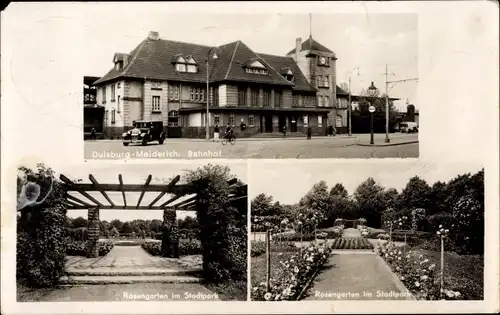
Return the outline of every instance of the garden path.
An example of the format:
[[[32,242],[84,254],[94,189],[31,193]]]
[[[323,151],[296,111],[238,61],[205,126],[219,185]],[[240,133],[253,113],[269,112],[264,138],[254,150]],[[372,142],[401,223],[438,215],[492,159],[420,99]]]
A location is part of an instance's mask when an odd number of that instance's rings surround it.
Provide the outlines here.
[[[347,228],[343,230],[343,237],[350,238],[361,237],[361,233],[358,229],[352,228]]]
[[[394,274],[383,260],[374,253],[350,253],[346,254],[335,254],[330,257],[323,270],[319,272],[309,289],[304,300],[394,300],[409,299],[410,296]]]
[[[111,273],[122,274],[138,272],[147,273],[157,271],[155,272],[196,271],[202,271],[201,256],[184,256],[178,259],[153,256],[148,253],[140,246],[114,246],[108,254],[102,257],[94,258],[88,258],[73,256],[68,257],[67,267],[70,272],[77,272],[82,273],[84,272],[96,274],[101,273]]]

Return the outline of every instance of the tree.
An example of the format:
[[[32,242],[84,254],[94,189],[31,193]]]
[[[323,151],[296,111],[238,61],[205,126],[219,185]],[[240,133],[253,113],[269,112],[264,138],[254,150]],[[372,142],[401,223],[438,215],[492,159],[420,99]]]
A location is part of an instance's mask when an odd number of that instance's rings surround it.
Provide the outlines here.
[[[115,238],[117,238],[121,235],[120,234],[117,228],[116,227],[112,227],[112,229],[110,231],[111,236]]]
[[[122,226],[123,224],[119,219],[115,219],[110,222],[110,224],[111,226],[116,228],[119,232],[120,231],[122,230]]]
[[[346,198],[348,197],[348,193],[345,187],[341,183],[337,183],[335,186],[334,185],[330,191],[330,196],[333,196],[341,198]]]
[[[121,234],[129,234],[133,232],[133,228],[130,222],[125,222],[125,224],[124,222],[120,231]]]
[[[153,219],[150,224],[150,230],[156,233],[162,232],[161,231],[163,222],[162,221],[157,219]]]
[[[431,206],[431,188],[426,181],[422,179],[417,176],[413,176],[409,181],[406,186],[403,190],[399,199],[400,201],[400,206],[407,212],[412,210],[416,208],[420,208],[427,209]]]
[[[325,216],[329,213],[329,210],[331,203],[330,195],[328,191],[328,187],[325,181],[321,181],[315,184],[314,184],[310,191],[300,200],[299,204],[306,207],[311,209],[312,212],[320,213]]]
[[[399,194],[397,190],[393,188],[388,188],[384,193],[384,199],[386,207],[386,208],[390,208],[397,209],[399,205],[400,201],[399,198]]]
[[[76,228],[87,227],[88,225],[88,220],[82,217],[78,217],[72,220],[72,228]]]
[[[347,83],[343,82],[341,82],[340,84],[339,82],[339,86],[343,91],[348,92],[349,92],[349,87]]]
[[[380,185],[376,183],[374,179],[370,177],[365,181],[359,185],[356,189],[354,193],[354,197],[356,201],[359,216],[367,219],[367,225],[373,227],[377,228],[381,226],[381,217],[382,213],[386,208],[384,197],[384,188]]]
[[[427,212],[428,215],[433,215],[437,213],[445,212],[446,211],[451,212],[447,208],[445,203],[446,197],[446,183],[439,181],[433,184],[431,188],[429,199],[430,199],[430,205]]]
[[[271,196],[267,196],[266,194],[262,193],[258,195],[251,201],[251,211],[252,217],[257,216],[267,216],[275,214],[273,206],[272,207],[273,197]]]

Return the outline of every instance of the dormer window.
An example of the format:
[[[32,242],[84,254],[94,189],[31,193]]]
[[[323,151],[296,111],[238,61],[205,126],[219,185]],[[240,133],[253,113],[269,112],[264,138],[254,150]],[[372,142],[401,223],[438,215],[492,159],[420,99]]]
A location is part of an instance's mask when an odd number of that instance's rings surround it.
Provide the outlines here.
[[[186,66],[186,64],[178,63],[176,65],[176,70],[179,72],[185,72],[187,71]]]
[[[284,68],[280,70],[282,75],[287,81],[292,82],[294,81],[294,75],[290,68]]]
[[[198,69],[197,64],[195,60],[192,56],[188,56],[184,59],[186,59],[186,69],[188,73],[197,73],[198,71]]]
[[[180,54],[176,54],[173,59],[173,63],[175,64],[176,70],[176,71],[181,72],[187,72],[187,60]]]
[[[258,60],[253,60],[249,62],[244,66],[245,68],[245,72],[247,73],[264,75],[268,75],[269,73],[267,68]]]
[[[123,69],[123,61],[117,61],[115,64],[115,70],[120,71]]]

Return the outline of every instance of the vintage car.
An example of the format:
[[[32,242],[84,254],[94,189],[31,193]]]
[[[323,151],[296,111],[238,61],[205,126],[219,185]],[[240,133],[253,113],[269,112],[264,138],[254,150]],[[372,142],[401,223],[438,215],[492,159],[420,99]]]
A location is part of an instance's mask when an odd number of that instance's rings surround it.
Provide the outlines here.
[[[163,131],[163,121],[134,121],[133,125],[134,128],[122,134],[123,141],[123,145],[127,146],[131,143],[139,143],[143,145],[147,145],[150,141],[157,141],[162,145],[165,139],[165,134]]]

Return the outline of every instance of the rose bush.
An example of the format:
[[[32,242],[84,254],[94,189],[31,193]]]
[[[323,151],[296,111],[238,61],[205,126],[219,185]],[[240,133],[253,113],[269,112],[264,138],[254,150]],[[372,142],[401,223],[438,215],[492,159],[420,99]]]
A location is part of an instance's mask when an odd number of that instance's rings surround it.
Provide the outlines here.
[[[280,270],[274,277],[270,279],[270,288],[266,291],[266,283],[262,282],[252,287],[252,300],[265,301],[295,300],[303,289],[308,281],[318,268],[322,266],[328,259],[331,249],[324,244],[320,245],[312,245],[303,248],[302,252],[291,256],[288,260],[278,262],[281,266]]]
[[[436,264],[431,263],[428,259],[421,254],[411,250],[406,251],[402,248],[397,247],[392,243],[388,242],[376,248],[379,254],[390,266],[407,288],[414,294],[417,299],[426,300],[437,300],[441,299],[439,273]],[[443,299],[459,299],[461,296],[460,292],[451,290],[445,288],[443,291]]]

